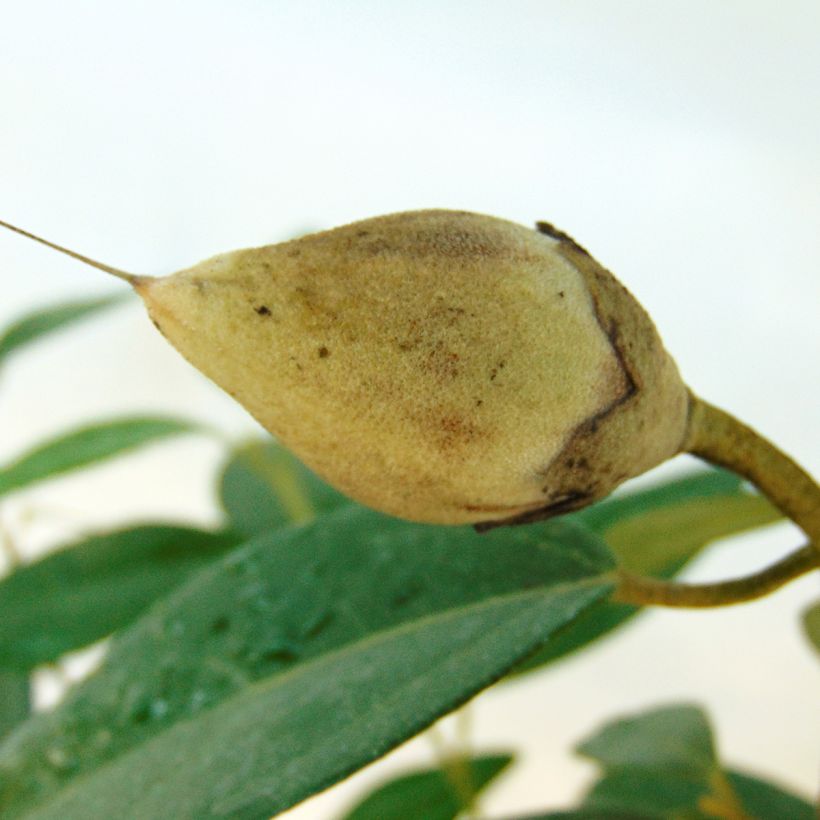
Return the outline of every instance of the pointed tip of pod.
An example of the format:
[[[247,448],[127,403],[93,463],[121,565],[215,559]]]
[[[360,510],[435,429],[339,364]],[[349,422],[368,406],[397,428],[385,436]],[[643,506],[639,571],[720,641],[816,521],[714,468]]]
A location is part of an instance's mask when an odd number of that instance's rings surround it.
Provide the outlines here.
[[[140,296],[144,296],[144,293],[151,284],[162,277],[149,276],[145,275],[129,275],[120,277],[129,283]]]

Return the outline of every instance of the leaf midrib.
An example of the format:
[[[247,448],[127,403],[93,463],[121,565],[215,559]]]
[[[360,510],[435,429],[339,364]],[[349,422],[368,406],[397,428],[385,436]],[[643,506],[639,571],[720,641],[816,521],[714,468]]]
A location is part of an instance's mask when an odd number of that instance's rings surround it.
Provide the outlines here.
[[[266,690],[285,685],[293,679],[301,676],[321,674],[322,667],[333,664],[336,658],[347,652],[362,650],[380,643],[386,643],[435,621],[442,623],[461,617],[471,612],[477,613],[501,603],[521,603],[572,588],[580,591],[586,588],[600,587],[600,599],[605,593],[613,574],[611,570],[596,576],[570,581],[564,581],[537,589],[492,595],[479,602],[451,608],[407,621],[353,640],[284,671],[251,683],[235,693],[203,710],[196,715],[176,721],[137,745],[129,747],[101,765],[88,770],[69,781],[64,787],[42,802],[24,808],[20,818],[35,818],[71,793],[75,792],[129,755],[136,754],[153,743],[158,743],[171,732],[194,723],[208,714],[246,700],[252,700],[264,694]],[[360,768],[356,763],[318,783],[312,794],[321,791]],[[474,696],[472,692],[441,710],[444,714]],[[475,691],[481,691],[502,677],[507,672],[502,672],[491,680],[482,682]],[[394,746],[387,741],[374,758],[380,757]],[[578,605],[584,608],[593,604],[594,600]],[[529,651],[534,651],[542,641],[537,641]],[[387,708],[386,704],[379,709],[380,715]],[[510,664],[510,669],[521,659]]]

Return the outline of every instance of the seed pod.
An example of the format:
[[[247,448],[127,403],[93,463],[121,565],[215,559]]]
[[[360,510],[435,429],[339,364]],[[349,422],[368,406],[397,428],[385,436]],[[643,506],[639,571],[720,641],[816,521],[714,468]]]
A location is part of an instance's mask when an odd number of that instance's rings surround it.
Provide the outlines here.
[[[703,585],[681,585],[619,571],[615,599],[628,604],[696,607],[725,605],[757,598],[820,566],[820,487],[805,470],[753,429],[687,391],[648,316],[628,292],[577,243],[547,223],[537,223],[538,232],[502,220],[464,212],[420,211],[375,218],[282,244],[224,254],[168,277],[154,279],[118,270],[1,221],[1,225],[129,282],[142,296],[157,327],[197,367],[236,398],[266,427],[330,482],[366,504],[404,518],[435,523],[474,523],[477,528],[531,521],[580,508],[604,496],[622,482],[683,451],[733,470],[753,483],[808,536],[808,543],[765,569],[743,578]]]
[[[543,222],[536,231],[499,219],[469,213],[431,210],[378,217],[277,245],[226,253],[163,279],[135,277],[135,285],[157,327],[190,362],[231,394],[263,425],[326,480],[362,503],[406,519],[437,523],[522,522],[578,508],[606,495],[625,479],[643,472],[680,451],[687,421],[688,395],[646,312],[620,284],[572,240]]]

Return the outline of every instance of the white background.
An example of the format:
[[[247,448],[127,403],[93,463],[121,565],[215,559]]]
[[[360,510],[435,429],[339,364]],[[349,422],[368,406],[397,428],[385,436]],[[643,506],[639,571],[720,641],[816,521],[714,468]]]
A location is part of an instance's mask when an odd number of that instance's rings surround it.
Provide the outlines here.
[[[427,207],[465,208],[529,223],[545,218],[570,232],[623,280],[650,311],[692,388],[756,426],[818,474],[820,246],[820,8],[816,1],[597,0],[409,3],[174,0],[131,2],[3,2],[0,32],[0,216],[115,266],[150,275],[169,272],[216,253],[391,211]],[[798,614],[817,593],[816,579],[806,578],[765,601],[720,612],[653,612],[621,636],[544,674],[484,693],[471,708],[476,749],[518,748],[521,760],[482,802],[488,817],[570,804],[593,770],[572,756],[570,746],[615,714],[682,698],[704,703],[714,718],[724,758],[809,793],[817,786],[819,665],[798,633]],[[0,372],[0,460],[69,425],[120,412],[167,411],[211,422],[234,438],[257,431],[248,416],[180,360],[133,303],[19,356]],[[0,506],[0,522],[27,556],[72,534],[128,518],[217,521],[211,480],[223,454],[221,444],[190,440],[148,450],[133,458],[33,490]],[[0,235],[0,322],[43,303],[116,290],[122,284],[11,234]],[[765,564],[799,542],[799,533],[784,524],[719,546],[697,563],[692,578],[726,577]],[[390,768],[429,759],[431,745],[422,737],[341,787],[294,810],[292,818],[326,818]]]

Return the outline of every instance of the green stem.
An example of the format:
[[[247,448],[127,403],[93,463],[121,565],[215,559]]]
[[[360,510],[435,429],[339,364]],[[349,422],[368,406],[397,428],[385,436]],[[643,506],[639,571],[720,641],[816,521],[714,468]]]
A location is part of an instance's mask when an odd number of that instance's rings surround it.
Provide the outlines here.
[[[4,527],[0,526],[0,552],[4,555],[7,566],[7,573],[15,570],[24,564],[23,557],[18,550],[12,537]]]
[[[690,413],[688,435],[681,449],[717,465],[730,469],[751,482],[780,510],[807,534],[808,544],[765,569],[742,578],[711,584],[683,584],[636,576],[620,570],[614,600],[629,604],[695,608],[729,605],[756,599],[773,591],[791,580],[820,567],[820,486],[798,464],[759,434],[729,414],[690,394]]]
[[[820,556],[820,486],[798,464],[755,431],[727,413],[690,394],[690,421],[689,434],[683,449],[705,460],[732,470],[750,481],[779,509],[804,531]]]
[[[701,812],[722,820],[755,820],[751,815],[747,814],[738,795],[723,770],[716,766],[709,778],[711,790],[708,794],[702,796],[698,801],[698,807]]]
[[[656,605],[669,607],[702,608],[738,604],[761,597],[775,590],[790,581],[810,571],[820,569],[820,557],[812,545],[807,545],[761,571],[742,578],[711,584],[687,584],[671,582],[633,575],[623,571],[618,571],[618,582],[613,597],[614,601],[636,605]]]
[[[439,723],[429,728],[426,735],[433,747],[437,764],[452,788],[453,792],[461,806],[460,812],[472,810],[475,794],[471,764],[464,749],[460,748],[454,752],[450,750]]]

